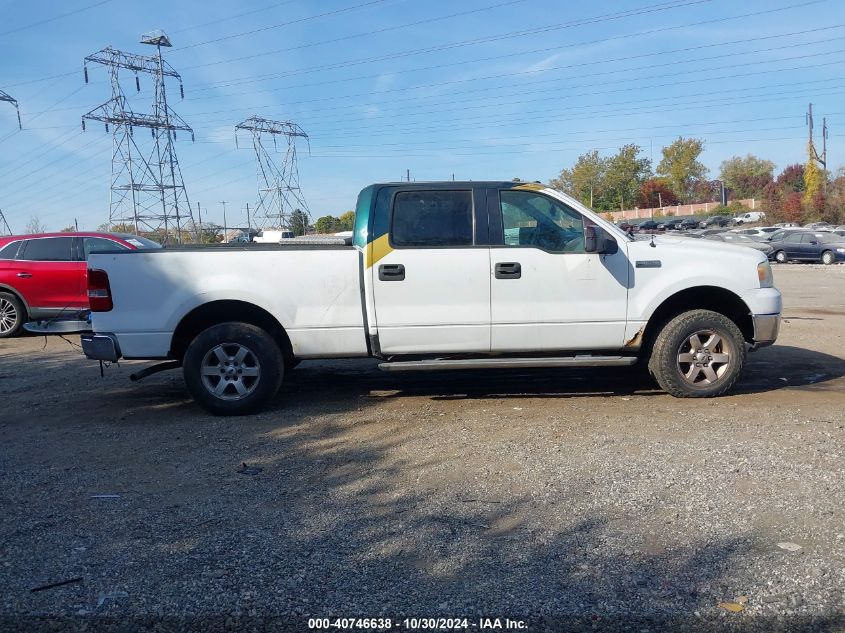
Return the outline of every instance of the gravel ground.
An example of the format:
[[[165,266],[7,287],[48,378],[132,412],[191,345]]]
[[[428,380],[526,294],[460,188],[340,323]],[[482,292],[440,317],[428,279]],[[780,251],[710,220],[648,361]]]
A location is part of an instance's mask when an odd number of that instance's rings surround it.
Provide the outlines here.
[[[209,417],[189,400],[177,371],[130,384],[127,377],[139,364],[110,367],[101,380],[98,368],[63,340],[30,337],[0,342],[0,474],[0,629],[308,630],[308,617],[466,617],[476,630],[485,618],[525,618],[529,630],[676,630],[845,631],[845,266],[777,266],[776,282],[785,294],[785,316],[778,345],[755,352],[735,395],[707,401],[673,399],[628,370],[507,371],[400,375],[380,373],[373,362],[306,362],[290,374],[272,410],[240,420]],[[69,584],[32,592],[45,584],[76,579]]]

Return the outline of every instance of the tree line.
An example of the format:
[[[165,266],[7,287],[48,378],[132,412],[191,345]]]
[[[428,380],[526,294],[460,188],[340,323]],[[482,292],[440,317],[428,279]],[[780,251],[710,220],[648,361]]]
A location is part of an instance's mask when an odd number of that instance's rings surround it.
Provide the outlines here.
[[[602,156],[595,150],[580,155],[572,167],[563,169],[550,184],[599,212],[635,208],[651,208],[720,201],[722,185],[728,189],[730,199],[737,200],[751,198],[760,199],[770,221],[808,222],[821,220],[836,223],[845,222],[845,168],[841,168],[834,174],[822,169],[812,155],[809,147],[807,163],[789,165],[776,176],[774,162],[750,154],[732,157],[722,162],[717,179],[709,180],[707,167],[700,160],[705,144],[702,139],[680,137],[661,150],[662,158],[654,169],[651,160],[643,156],[642,148],[635,144],[623,145],[614,156]]]

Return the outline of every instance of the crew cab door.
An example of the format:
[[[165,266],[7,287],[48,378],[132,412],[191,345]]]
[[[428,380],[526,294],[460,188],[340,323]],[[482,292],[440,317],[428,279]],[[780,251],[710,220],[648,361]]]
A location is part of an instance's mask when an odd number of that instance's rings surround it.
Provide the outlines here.
[[[418,188],[408,189],[385,189],[378,196],[384,198],[381,213],[386,214],[386,234],[376,240],[380,252],[372,258],[370,270],[379,347],[383,354],[418,354],[460,352],[487,352],[490,348],[490,287],[486,213],[483,196],[468,189],[447,190]]]
[[[84,290],[86,263],[80,260],[74,237],[56,237],[32,238],[26,241],[13,265],[18,289],[30,307],[31,316],[49,315],[65,310],[77,310],[87,306],[87,299]]]
[[[488,191],[491,243],[491,350],[498,352],[619,349],[624,343],[629,275],[629,264],[624,242],[614,255],[602,255],[584,252],[584,224],[589,221],[576,210],[542,192],[516,189]]]

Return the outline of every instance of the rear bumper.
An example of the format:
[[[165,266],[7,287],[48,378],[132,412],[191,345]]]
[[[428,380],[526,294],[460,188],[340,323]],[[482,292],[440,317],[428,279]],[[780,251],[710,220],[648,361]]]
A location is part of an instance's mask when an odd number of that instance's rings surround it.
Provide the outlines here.
[[[771,345],[775,342],[779,331],[780,319],[780,313],[776,314],[760,314],[752,315],[752,319],[754,330],[754,342],[752,346],[752,350]]]
[[[99,334],[87,333],[81,335],[81,346],[86,357],[90,359],[111,362],[117,362],[121,356],[120,349],[116,336],[112,334]]]

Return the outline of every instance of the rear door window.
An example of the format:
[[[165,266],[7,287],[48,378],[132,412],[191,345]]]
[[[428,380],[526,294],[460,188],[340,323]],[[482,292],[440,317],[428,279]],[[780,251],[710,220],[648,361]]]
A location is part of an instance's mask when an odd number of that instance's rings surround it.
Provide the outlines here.
[[[55,237],[53,238],[41,238],[28,240],[25,247],[21,259],[29,261],[50,261],[61,262],[74,261],[73,250],[74,237]]]
[[[22,243],[20,240],[9,243],[0,249],[0,259],[5,260],[13,260],[16,256],[19,248]]]
[[[390,244],[396,248],[418,247],[460,247],[473,245],[473,211],[472,192],[468,190],[452,191],[400,191],[394,198],[390,231]]]

